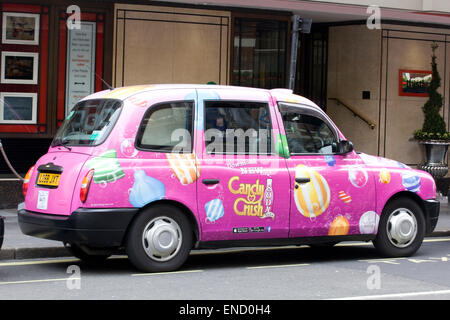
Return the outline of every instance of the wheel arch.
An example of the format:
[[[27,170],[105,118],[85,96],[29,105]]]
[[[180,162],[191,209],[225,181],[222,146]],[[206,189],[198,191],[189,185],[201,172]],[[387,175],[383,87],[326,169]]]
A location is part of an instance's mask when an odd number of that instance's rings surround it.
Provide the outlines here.
[[[172,206],[180,210],[185,213],[192,227],[194,238],[194,246],[198,241],[200,232],[198,223],[196,218],[194,214],[187,206],[180,202],[172,200],[162,199],[164,200],[159,200],[152,202],[141,208],[139,210],[134,216],[132,220],[129,223],[126,229],[125,235],[121,243],[124,244],[128,234],[130,228],[133,223],[140,214],[142,212],[149,208],[153,207],[157,205],[165,205]]]
[[[385,203],[383,207],[382,213],[388,204],[397,199],[402,198],[408,198],[412,200],[420,206],[425,219],[426,217],[427,212],[426,210],[423,201],[423,199],[416,194],[416,193],[408,191],[400,191],[400,192],[393,194]]]

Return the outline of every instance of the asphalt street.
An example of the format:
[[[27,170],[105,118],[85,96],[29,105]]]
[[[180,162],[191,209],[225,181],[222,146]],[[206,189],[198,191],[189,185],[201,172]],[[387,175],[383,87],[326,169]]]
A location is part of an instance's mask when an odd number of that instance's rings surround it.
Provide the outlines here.
[[[306,246],[294,247],[225,250],[219,251],[193,251],[187,262],[179,271],[166,273],[139,273],[124,256],[114,256],[101,265],[89,266],[71,257],[47,259],[6,260],[0,261],[0,299],[129,299],[170,300],[174,299],[189,300],[241,300],[344,299],[450,299],[450,237],[431,237],[426,239],[419,251],[412,258],[380,259],[371,243],[356,242],[342,243],[331,249],[313,249]]]

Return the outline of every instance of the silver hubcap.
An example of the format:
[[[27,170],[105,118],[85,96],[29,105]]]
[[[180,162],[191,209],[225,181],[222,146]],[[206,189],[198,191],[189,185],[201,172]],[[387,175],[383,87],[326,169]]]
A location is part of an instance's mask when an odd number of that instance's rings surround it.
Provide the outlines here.
[[[392,213],[389,217],[387,227],[387,232],[390,242],[395,246],[399,248],[404,248],[408,246],[413,242],[416,237],[417,233],[417,221],[414,215],[410,210],[403,208],[399,208]]]
[[[158,217],[149,222],[146,226],[143,233],[142,240],[143,246],[146,253],[151,259],[158,261],[167,261],[174,257],[178,252],[182,243],[182,234],[179,225],[172,219],[168,217]]]

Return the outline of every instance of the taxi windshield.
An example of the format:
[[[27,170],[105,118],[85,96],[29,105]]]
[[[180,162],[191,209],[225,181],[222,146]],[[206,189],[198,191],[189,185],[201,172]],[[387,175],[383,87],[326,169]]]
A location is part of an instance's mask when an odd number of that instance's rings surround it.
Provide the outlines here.
[[[69,114],[52,142],[51,146],[65,146],[69,145],[76,146],[93,146],[101,144],[106,138],[113,127],[119,116],[122,105],[121,100],[109,99],[94,99],[92,100],[86,100],[76,104]]]

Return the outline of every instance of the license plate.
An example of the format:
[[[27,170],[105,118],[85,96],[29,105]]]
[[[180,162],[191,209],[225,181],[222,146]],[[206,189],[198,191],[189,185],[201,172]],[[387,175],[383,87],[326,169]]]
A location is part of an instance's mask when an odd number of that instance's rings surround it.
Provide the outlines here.
[[[45,173],[40,173],[38,179],[37,183],[38,185],[49,186],[58,186],[61,174]]]

